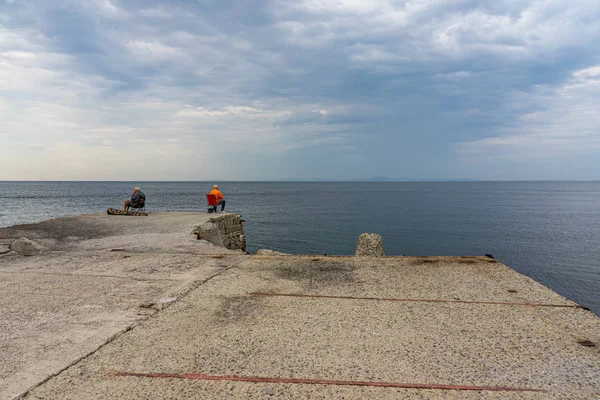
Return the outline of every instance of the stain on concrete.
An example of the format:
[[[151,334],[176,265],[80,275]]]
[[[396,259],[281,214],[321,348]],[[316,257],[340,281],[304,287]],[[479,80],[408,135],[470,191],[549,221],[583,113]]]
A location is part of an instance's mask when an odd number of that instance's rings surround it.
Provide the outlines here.
[[[92,221],[82,220],[81,223],[73,223],[73,219],[67,218],[59,218],[38,223],[21,225],[7,228],[0,230],[0,239],[7,239],[12,238],[16,239],[21,236],[27,237],[32,239],[49,237],[56,240],[63,241],[72,240],[75,236],[79,240],[91,239],[107,237],[116,234],[117,230],[103,226],[102,229],[95,229],[98,227]]]
[[[223,297],[221,300],[220,306],[214,314],[215,320],[223,324],[236,323],[245,320],[256,313],[259,313],[262,308],[261,301],[257,297],[239,296],[233,296],[231,297]]]
[[[440,262],[441,261],[433,259],[427,258],[417,258],[411,263],[414,265],[432,264],[436,264]]]
[[[297,282],[303,285],[307,288],[323,287],[351,283],[356,281],[354,264],[345,262],[337,262],[330,260],[313,258],[310,263],[302,262],[280,262],[278,266],[272,270],[277,279],[283,279]]]
[[[581,345],[585,347],[595,347],[596,345],[595,343],[589,340],[587,340],[583,339],[585,340],[578,340],[577,342]]]
[[[485,259],[481,257],[467,256],[462,256],[460,257],[451,257],[453,258],[443,260],[439,258],[425,257],[416,257],[412,262],[413,266],[414,265],[435,264],[451,262],[457,264],[479,264],[483,262],[496,264],[499,262],[495,260],[487,258]]]

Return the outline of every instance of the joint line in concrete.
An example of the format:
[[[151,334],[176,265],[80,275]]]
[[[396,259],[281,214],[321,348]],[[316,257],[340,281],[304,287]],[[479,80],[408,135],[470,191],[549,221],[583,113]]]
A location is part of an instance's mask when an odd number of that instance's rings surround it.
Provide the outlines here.
[[[451,390],[474,391],[497,391],[520,392],[548,392],[544,389],[510,387],[457,385],[435,384],[400,383],[373,381],[356,381],[334,380],[291,378],[267,377],[260,377],[237,375],[212,375],[201,373],[173,374],[165,373],[145,373],[123,372],[116,372],[111,375],[121,377],[187,379],[192,380],[219,381],[226,381],[260,383],[291,384],[320,385],[351,386],[376,387],[414,389]]]
[[[143,282],[151,282],[168,281],[177,282],[180,281],[176,279],[160,278],[138,278],[130,276],[123,276],[103,274],[95,274],[73,273],[47,272],[41,272],[33,270],[4,271],[0,270],[0,273],[20,274],[53,275],[60,276],[81,277],[104,278],[111,278],[125,280],[131,280]]]
[[[159,315],[161,313],[154,313],[143,319],[133,322],[111,336],[96,348],[90,351],[84,355],[75,359],[66,366],[55,372],[50,374],[40,381],[13,398],[13,400],[18,400],[22,399],[26,396],[33,390],[41,386],[53,378],[68,370],[92,355],[120,337],[124,334],[130,331],[141,324]],[[180,293],[175,302],[166,304],[163,310],[182,299],[195,289],[208,282],[223,273],[237,266],[238,265],[231,265],[219,271],[207,278],[193,283],[184,291]]]
[[[486,305],[503,305],[516,306],[539,307],[575,308],[587,310],[589,309],[583,306],[577,305],[545,304],[541,303],[498,302],[486,301],[450,300],[428,299],[393,298],[362,297],[348,296],[319,295],[303,294],[275,293],[263,292],[250,292],[249,296],[282,297],[309,298],[310,299],[333,299],[356,300],[382,301],[403,302],[439,303],[479,304]]]

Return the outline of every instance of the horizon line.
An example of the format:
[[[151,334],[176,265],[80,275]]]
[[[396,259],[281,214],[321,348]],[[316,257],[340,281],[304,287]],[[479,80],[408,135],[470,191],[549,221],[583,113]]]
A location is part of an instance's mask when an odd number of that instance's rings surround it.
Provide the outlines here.
[[[427,179],[384,179],[380,180],[374,179],[287,179],[261,180],[222,180],[218,179],[206,180],[0,180],[0,183],[88,183],[96,182],[101,183],[132,183],[136,182],[143,183],[165,183],[169,182],[176,183],[206,183],[221,182],[234,183],[238,182],[257,183],[261,182],[266,183],[272,182],[291,183],[354,183],[358,182],[371,183],[396,183],[400,182],[413,183],[426,183],[435,182],[458,183],[464,183],[507,182],[600,182],[600,179],[582,180],[570,179],[572,180],[528,179],[469,179],[465,178],[449,179]]]

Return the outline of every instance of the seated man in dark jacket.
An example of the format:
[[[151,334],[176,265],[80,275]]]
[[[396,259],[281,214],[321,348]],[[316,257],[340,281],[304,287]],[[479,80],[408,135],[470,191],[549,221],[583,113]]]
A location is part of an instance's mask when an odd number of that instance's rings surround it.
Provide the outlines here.
[[[124,211],[127,212],[129,211],[129,208],[142,208],[145,203],[145,196],[143,192],[141,192],[139,187],[135,187],[134,190],[133,194],[130,199],[124,201]]]

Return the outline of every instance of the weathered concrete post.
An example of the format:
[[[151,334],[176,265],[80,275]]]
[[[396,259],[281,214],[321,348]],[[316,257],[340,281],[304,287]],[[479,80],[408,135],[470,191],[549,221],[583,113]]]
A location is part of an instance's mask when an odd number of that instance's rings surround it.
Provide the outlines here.
[[[380,235],[375,233],[364,233],[359,236],[356,251],[356,256],[367,256],[378,257],[385,256],[383,241]]]
[[[246,243],[245,234],[243,228],[243,221],[238,214],[226,214],[213,218],[197,227],[193,233],[197,235],[197,238],[205,240],[217,246],[226,248],[232,250],[239,250],[246,251]]]
[[[38,254],[47,250],[47,248],[27,238],[23,237],[14,241],[10,246],[10,250],[15,252],[19,254],[28,256]]]
[[[211,222],[206,222],[197,227],[195,232],[199,240],[202,239],[207,241],[211,243],[216,246],[225,247],[219,226],[218,224]]]

